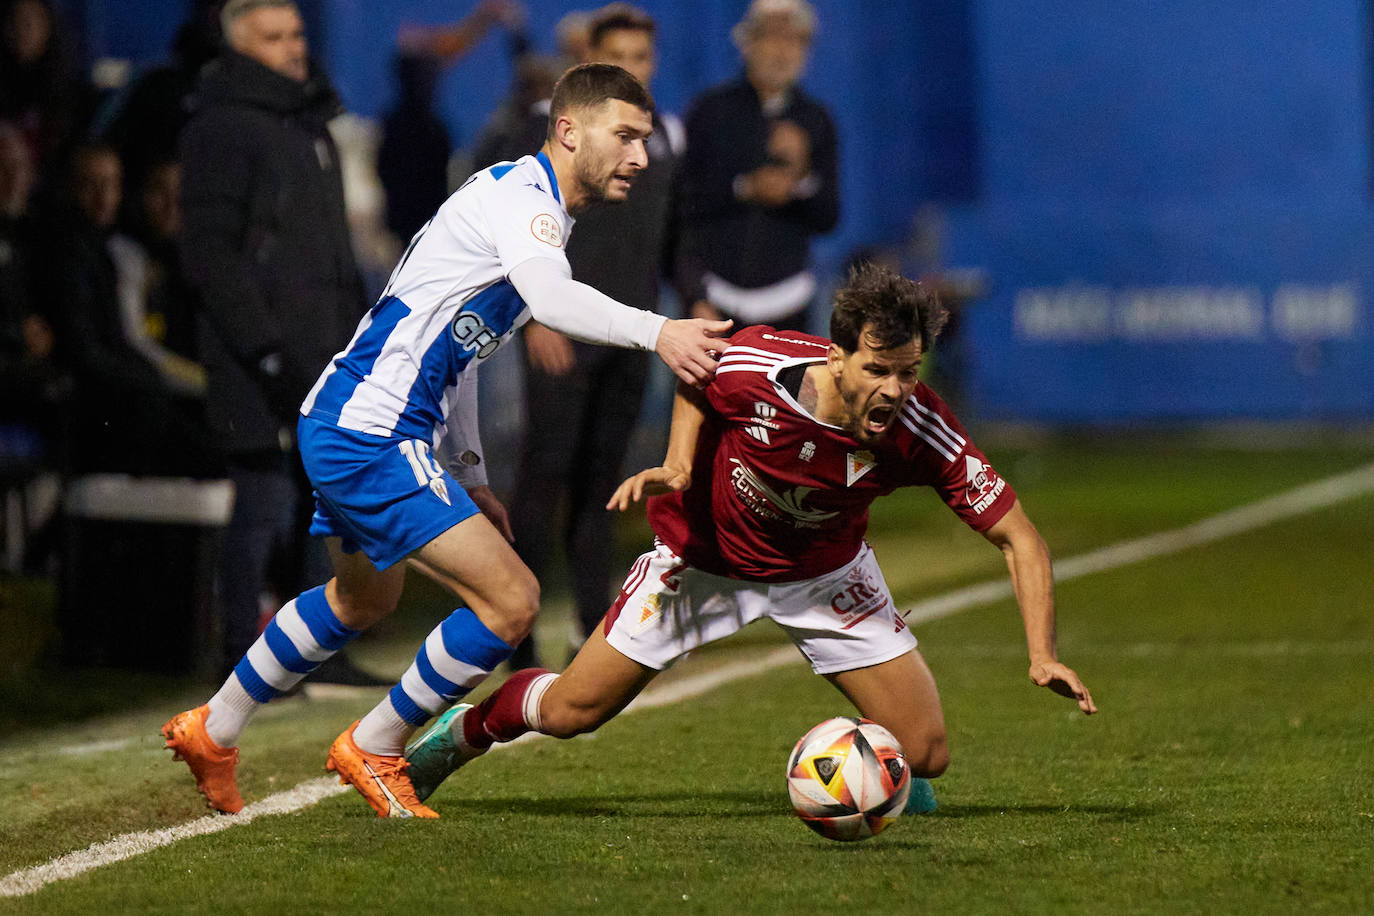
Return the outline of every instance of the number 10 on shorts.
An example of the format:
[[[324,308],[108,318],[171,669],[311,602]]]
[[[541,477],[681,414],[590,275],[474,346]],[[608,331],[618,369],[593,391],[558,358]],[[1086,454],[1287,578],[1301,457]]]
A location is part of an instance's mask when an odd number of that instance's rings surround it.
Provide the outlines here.
[[[428,445],[422,441],[406,439],[398,443],[399,449],[408,462],[418,484],[427,487],[447,504],[451,504],[446,484],[443,478],[443,470],[433,458]]]

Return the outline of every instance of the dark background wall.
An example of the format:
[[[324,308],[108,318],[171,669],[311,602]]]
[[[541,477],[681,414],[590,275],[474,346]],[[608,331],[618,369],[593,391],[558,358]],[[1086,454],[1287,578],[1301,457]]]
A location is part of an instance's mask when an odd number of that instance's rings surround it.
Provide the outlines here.
[[[841,128],[845,209],[841,227],[818,247],[821,266],[833,274],[858,245],[903,245],[918,207],[929,201],[927,226],[943,227],[947,265],[981,269],[987,292],[968,309],[949,354],[962,356],[964,395],[971,411],[1033,419],[1373,417],[1374,349],[1370,344],[1371,243],[1370,10],[1365,0],[1294,4],[1240,0],[1106,4],[1081,0],[928,0],[918,3],[816,1],[821,27],[806,87],[830,106]],[[389,63],[395,31],[402,20],[439,22],[471,6],[438,0],[309,0],[302,4],[316,45],[352,111],[372,117],[384,112],[392,96]],[[655,91],[663,107],[680,112],[695,93],[738,72],[738,58],[727,37],[746,0],[642,3],[660,20],[662,60]],[[66,0],[65,7],[86,36],[86,52],[149,62],[162,57],[185,7],[183,0]],[[509,84],[509,66],[500,39],[493,37],[449,71],[443,86],[444,114],[457,143],[469,144]],[[532,37],[541,50],[552,49],[552,25],[570,4],[529,0]]]

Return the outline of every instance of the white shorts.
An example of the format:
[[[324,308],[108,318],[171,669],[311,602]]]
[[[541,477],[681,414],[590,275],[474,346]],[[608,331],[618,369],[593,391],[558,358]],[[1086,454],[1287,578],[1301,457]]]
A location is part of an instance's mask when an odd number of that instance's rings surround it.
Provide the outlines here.
[[[892,660],[918,645],[896,608],[871,548],[866,543],[850,563],[823,576],[789,583],[758,583],[722,577],[689,566],[668,547],[657,541],[655,550],[638,557],[604,623],[609,645],[633,660],[660,671],[691,650],[730,635],[754,620],[769,617],[785,630],[819,675],[850,670]]]

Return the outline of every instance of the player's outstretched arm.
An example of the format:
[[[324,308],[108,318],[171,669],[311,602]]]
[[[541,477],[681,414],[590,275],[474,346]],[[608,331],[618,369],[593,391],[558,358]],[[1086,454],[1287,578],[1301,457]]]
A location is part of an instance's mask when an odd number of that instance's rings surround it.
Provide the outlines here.
[[[1023,618],[1030,660],[1029,676],[1033,682],[1063,696],[1074,699],[1085,714],[1094,714],[1097,709],[1088,690],[1076,673],[1057,659],[1052,567],[1048,548],[1021,506],[1019,499],[1007,514],[985,533],[985,537],[1002,551],[1006,560],[1016,600]]]
[[[623,481],[612,495],[606,506],[608,510],[623,511],[646,496],[687,489],[691,486],[692,470],[696,448],[707,405],[706,397],[702,392],[684,383],[679,383],[675,397],[667,453],[663,466],[644,470]]]
[[[728,334],[732,325],[732,320],[693,319],[668,320],[660,330],[654,350],[681,381],[700,386],[706,384],[714,375],[719,352],[724,349],[723,338]]]
[[[723,339],[732,322],[697,319],[669,320],[660,315],[624,305],[589,286],[574,280],[566,272],[568,267],[552,258],[534,257],[521,262],[509,272],[508,279],[528,306],[532,317],[545,326],[575,339],[598,344],[655,351],[681,380],[690,384],[703,385],[714,376],[717,353],[725,347]]]

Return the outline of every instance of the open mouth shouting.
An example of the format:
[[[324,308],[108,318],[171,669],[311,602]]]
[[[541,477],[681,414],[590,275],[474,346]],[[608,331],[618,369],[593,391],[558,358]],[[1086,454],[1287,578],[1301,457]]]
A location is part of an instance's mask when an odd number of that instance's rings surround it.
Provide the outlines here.
[[[897,409],[896,404],[886,403],[880,403],[870,408],[865,415],[861,423],[862,432],[869,437],[878,437],[884,435],[888,430],[896,417]]]

